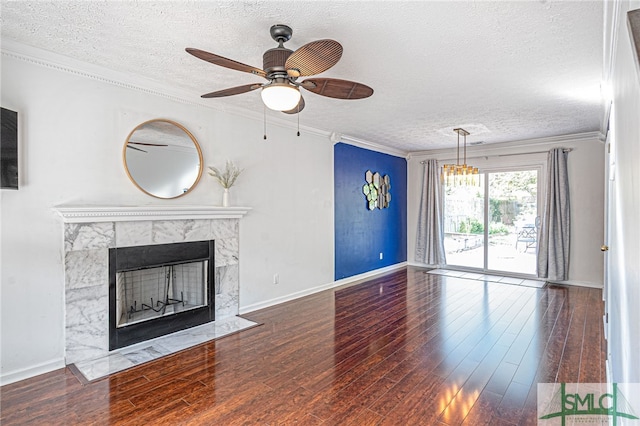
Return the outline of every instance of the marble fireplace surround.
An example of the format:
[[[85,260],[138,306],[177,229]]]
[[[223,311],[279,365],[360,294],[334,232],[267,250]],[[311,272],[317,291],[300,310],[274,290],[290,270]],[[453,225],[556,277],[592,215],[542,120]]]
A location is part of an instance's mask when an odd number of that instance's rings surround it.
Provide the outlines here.
[[[216,322],[239,314],[239,220],[251,209],[245,207],[157,206],[134,207],[118,206],[58,206],[53,209],[62,217],[64,228],[65,305],[65,363],[71,364],[103,357],[109,354],[108,293],[109,276],[108,269],[108,252],[109,248],[206,240],[215,240],[215,316]]]

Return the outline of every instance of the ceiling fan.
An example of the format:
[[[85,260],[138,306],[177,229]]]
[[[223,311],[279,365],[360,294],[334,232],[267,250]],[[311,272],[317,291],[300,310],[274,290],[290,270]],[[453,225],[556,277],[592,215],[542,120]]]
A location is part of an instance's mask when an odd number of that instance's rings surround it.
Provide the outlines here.
[[[298,77],[307,77],[322,73],[337,63],[342,56],[343,48],[337,41],[326,39],[314,41],[304,45],[295,51],[285,48],[284,43],[291,39],[293,31],[289,26],[279,24],[271,27],[270,32],[272,38],[278,43],[278,47],[267,50],[263,55],[263,70],[201,50],[193,48],[185,48],[187,52],[196,57],[219,66],[253,74],[265,78],[268,82],[248,84],[204,94],[201,98],[217,98],[245,93],[261,88],[261,95],[264,103],[268,108],[290,114],[296,114],[304,109],[305,102],[299,91],[300,87],[319,95],[340,99],[361,99],[373,95],[373,89],[363,84],[347,80],[327,78],[312,78],[297,82]]]

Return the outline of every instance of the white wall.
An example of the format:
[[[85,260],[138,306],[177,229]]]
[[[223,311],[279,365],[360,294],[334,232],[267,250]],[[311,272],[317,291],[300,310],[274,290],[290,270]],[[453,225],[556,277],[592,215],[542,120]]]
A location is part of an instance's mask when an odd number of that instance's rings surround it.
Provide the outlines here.
[[[220,205],[223,191],[216,181],[205,173],[196,189],[178,200],[160,200],[144,194],[129,181],[122,164],[122,147],[129,132],[140,123],[153,118],[172,119],[184,125],[200,142],[206,165],[222,166],[229,158],[245,169],[231,192],[231,204],[254,208],[240,223],[240,311],[247,311],[333,282],[333,144],[325,135],[305,131],[297,138],[294,127],[286,128],[270,122],[267,142],[263,140],[263,122],[259,119],[252,119],[114,84],[98,79],[25,60],[2,49],[2,107],[19,111],[20,147],[20,189],[16,191],[3,190],[0,194],[1,266],[0,304],[1,350],[1,374],[4,383],[62,366],[64,354],[64,279],[62,235],[63,225],[51,208],[63,204],[132,205],[178,204],[191,205]],[[279,285],[272,284],[274,273],[279,273]]]
[[[608,6],[615,9],[615,6],[620,5],[619,13],[612,14],[611,19],[618,19],[613,35],[617,37],[617,45],[613,45],[614,57],[611,82],[613,97],[613,111],[610,124],[613,140],[612,156],[615,164],[614,179],[611,183],[612,207],[610,211],[609,260],[609,275],[607,303],[607,310],[609,314],[609,360],[611,380],[615,382],[640,383],[640,300],[640,99],[640,69],[633,55],[627,25],[626,11],[640,8],[640,1],[632,2],[611,2]]]
[[[546,154],[542,153],[524,155],[524,154],[545,151],[555,147],[572,148],[568,161],[570,188],[571,216],[570,264],[568,284],[574,284],[601,287],[603,282],[603,257],[600,249],[604,236],[604,166],[604,145],[597,134],[589,134],[529,141],[525,144],[516,142],[468,148],[468,157],[483,157],[470,159],[468,163],[481,168],[493,168],[507,165],[542,164],[546,163]],[[415,264],[415,246],[418,212],[421,190],[420,185],[423,168],[421,161],[430,158],[455,162],[455,152],[443,150],[411,154],[408,164],[408,262]]]

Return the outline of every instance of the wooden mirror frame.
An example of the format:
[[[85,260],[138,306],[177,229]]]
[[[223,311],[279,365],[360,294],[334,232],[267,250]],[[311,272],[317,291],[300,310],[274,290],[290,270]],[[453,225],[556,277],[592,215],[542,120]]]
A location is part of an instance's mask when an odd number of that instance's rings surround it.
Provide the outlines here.
[[[203,170],[203,155],[199,144],[194,136],[182,125],[174,121],[166,119],[153,119],[142,123],[134,128],[126,138],[122,154],[124,167],[128,177],[135,186],[145,193],[153,197],[163,199],[174,199],[183,196],[192,191],[201,178]],[[146,129],[141,141],[131,140],[135,133]],[[185,162],[194,160],[187,158],[197,153],[197,171],[194,164],[189,164]],[[171,166],[183,156],[184,168],[177,164],[175,169],[171,170]],[[189,138],[196,152],[189,152],[191,147],[186,143]],[[140,152],[150,156],[147,160],[134,153]]]

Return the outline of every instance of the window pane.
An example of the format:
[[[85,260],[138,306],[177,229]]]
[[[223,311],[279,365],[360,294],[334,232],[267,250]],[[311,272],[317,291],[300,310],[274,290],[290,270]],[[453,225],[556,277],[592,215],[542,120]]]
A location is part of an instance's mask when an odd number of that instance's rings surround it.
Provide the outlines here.
[[[536,274],[537,215],[537,171],[533,170],[507,172],[489,173],[489,213],[488,252],[488,269],[493,270],[527,274]]]
[[[467,186],[450,184],[445,186],[444,216],[445,220],[445,238],[444,242],[446,254],[447,264],[475,268],[484,268],[484,175],[480,175],[479,186]]]

